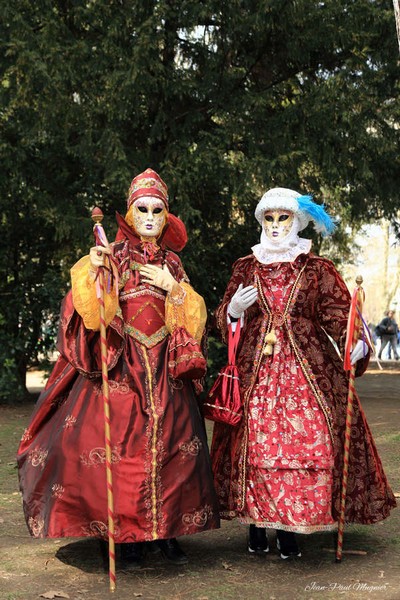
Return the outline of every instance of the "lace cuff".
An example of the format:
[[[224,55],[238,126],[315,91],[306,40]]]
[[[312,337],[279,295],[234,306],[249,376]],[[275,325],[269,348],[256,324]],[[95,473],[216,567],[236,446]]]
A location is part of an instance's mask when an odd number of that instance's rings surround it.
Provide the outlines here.
[[[171,333],[178,327],[184,327],[191,336],[199,342],[201,341],[207,318],[206,306],[202,297],[194,291],[190,285],[183,281],[176,285],[166,298],[165,313],[166,326]]]

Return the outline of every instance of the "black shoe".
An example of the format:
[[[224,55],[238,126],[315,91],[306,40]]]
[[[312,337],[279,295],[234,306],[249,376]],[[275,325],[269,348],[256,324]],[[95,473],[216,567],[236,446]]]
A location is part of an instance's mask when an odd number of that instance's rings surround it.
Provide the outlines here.
[[[145,542],[138,542],[134,543],[121,543],[121,568],[124,570],[131,570],[140,569],[143,563],[145,556]]]
[[[159,554],[161,551],[157,540],[154,541],[146,542],[146,552],[149,554]]]
[[[99,543],[102,562],[104,570],[107,572],[109,568],[109,547],[108,542],[102,539],[98,539]]]
[[[182,565],[188,563],[188,558],[184,551],[183,551],[174,537],[170,539],[162,540],[157,540],[157,544],[159,547],[164,557],[171,562],[178,565]]]
[[[298,547],[296,539],[294,533],[281,530],[277,530],[277,548],[280,552],[280,557],[284,560],[297,557],[301,557],[301,553]]]
[[[261,555],[265,554],[269,552],[269,547],[268,540],[265,528],[260,528],[252,524],[249,528],[248,553],[257,554]]]

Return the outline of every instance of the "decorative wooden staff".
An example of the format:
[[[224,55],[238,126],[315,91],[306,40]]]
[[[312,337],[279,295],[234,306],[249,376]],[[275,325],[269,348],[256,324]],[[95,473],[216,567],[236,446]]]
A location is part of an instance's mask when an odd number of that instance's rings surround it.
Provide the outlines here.
[[[100,318],[100,337],[102,369],[102,379],[104,410],[105,438],[106,464],[107,492],[108,526],[109,578],[110,591],[114,593],[116,585],[115,556],[115,546],[114,507],[111,464],[112,459],[111,442],[109,389],[107,359],[107,347],[104,296],[105,292],[105,284],[104,269],[100,266],[96,280],[96,289],[99,302]],[[101,224],[103,217],[102,211],[97,207],[92,210],[92,219],[95,223],[93,229],[96,245],[108,247],[108,242],[104,230]]]
[[[357,286],[353,292],[348,321],[344,360],[344,369],[350,371],[349,376],[349,381],[347,405],[344,446],[343,465],[340,513],[338,528],[338,532],[336,556],[336,562],[341,562],[342,556],[343,537],[345,518],[345,509],[349,463],[349,456],[351,433],[351,428],[353,413],[353,402],[355,390],[355,378],[356,364],[351,364],[350,355],[360,337],[360,332],[362,328],[362,311],[364,299],[364,292],[361,286],[363,279],[359,274],[356,279]]]

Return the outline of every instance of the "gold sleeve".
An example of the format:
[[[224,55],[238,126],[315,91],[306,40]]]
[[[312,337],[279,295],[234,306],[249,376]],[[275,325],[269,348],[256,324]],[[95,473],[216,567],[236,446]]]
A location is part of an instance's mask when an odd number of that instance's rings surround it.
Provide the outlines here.
[[[194,291],[190,285],[184,282],[180,282],[175,288],[166,298],[165,315],[166,326],[171,333],[178,327],[184,327],[193,338],[200,342],[203,334],[207,318],[207,313],[205,303],[202,297]]]
[[[82,318],[86,329],[96,330],[100,330],[100,320],[99,301],[96,295],[96,286],[95,281],[89,274],[90,260],[89,256],[85,256],[78,261],[71,269],[72,296],[74,308]],[[110,293],[104,293],[105,317],[107,327],[114,317],[118,308],[118,295],[114,285]]]

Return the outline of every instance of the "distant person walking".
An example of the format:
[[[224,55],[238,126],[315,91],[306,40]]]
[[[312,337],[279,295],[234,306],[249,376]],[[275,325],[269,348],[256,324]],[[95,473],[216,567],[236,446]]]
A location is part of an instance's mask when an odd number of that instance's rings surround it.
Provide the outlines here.
[[[378,358],[381,359],[383,351],[388,344],[390,345],[389,352],[391,347],[395,360],[399,360],[399,356],[397,352],[397,342],[398,334],[399,330],[398,325],[394,318],[394,310],[388,310],[386,315],[381,321],[378,325],[376,329],[377,334],[381,339],[381,343],[379,351]]]

